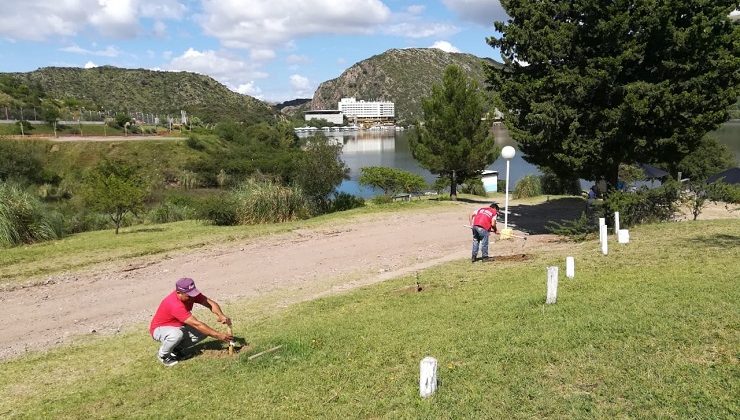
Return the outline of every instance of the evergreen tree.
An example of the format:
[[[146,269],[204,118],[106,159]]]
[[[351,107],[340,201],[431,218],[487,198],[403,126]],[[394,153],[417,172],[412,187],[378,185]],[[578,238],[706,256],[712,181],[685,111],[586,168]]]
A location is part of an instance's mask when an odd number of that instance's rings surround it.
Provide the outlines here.
[[[449,177],[451,182],[451,197],[456,200],[456,187],[459,182],[478,174],[499,155],[490,132],[491,123],[482,119],[487,113],[486,101],[475,80],[469,79],[460,67],[452,65],[445,70],[442,85],[434,85],[430,96],[422,100],[423,120],[414,134],[410,135],[410,146],[413,157],[423,166],[435,174]]]
[[[602,175],[615,186],[620,163],[662,163],[673,168],[685,156],[697,148],[704,134],[715,129],[728,118],[727,108],[737,99],[740,77],[740,25],[731,22],[727,15],[738,6],[737,0],[625,0],[609,1],[501,0],[510,18],[506,23],[496,22],[495,27],[502,37],[487,39],[491,46],[500,48],[505,64],[501,70],[490,68],[489,81],[501,100],[509,128],[528,162],[551,169],[560,176],[599,179]]]

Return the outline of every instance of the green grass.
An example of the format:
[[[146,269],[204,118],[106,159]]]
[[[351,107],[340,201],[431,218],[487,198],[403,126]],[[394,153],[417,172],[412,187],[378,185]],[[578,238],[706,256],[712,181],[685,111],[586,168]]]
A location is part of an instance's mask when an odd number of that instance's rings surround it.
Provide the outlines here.
[[[277,310],[265,301],[240,302],[226,308],[235,321],[237,336],[245,336],[253,347],[234,359],[201,355],[168,369],[155,362],[156,344],[147,336],[144,324],[118,337],[88,338],[73,345],[3,363],[0,381],[0,415],[21,418],[71,418],[92,417],[179,418],[206,412],[217,418],[542,418],[611,418],[615,417],[738,418],[740,325],[737,303],[740,299],[740,227],[735,220],[662,224],[632,228],[630,245],[611,245],[609,257],[601,255],[595,240],[532,255],[530,261],[482,263],[454,262],[419,273],[424,292],[409,292],[414,276]],[[544,305],[547,265],[563,265],[566,254],[576,257],[576,279],[568,280],[561,274],[557,305]],[[438,358],[440,386],[433,399],[421,400],[418,395],[418,364],[427,354]],[[247,356],[281,343],[285,349],[249,362]]]
[[[353,217],[361,215],[400,211],[417,211],[447,204],[428,200],[417,200],[406,203],[395,203],[379,206],[369,206],[301,221],[297,221],[275,224],[223,227],[209,225],[199,221],[186,221],[163,224],[141,225],[121,229],[121,233],[117,235],[111,230],[87,232],[69,236],[64,239],[4,249],[0,253],[0,286],[28,281],[29,277],[37,277],[67,270],[84,268],[95,264],[202,247],[208,245],[241,240],[339,221],[348,222]]]

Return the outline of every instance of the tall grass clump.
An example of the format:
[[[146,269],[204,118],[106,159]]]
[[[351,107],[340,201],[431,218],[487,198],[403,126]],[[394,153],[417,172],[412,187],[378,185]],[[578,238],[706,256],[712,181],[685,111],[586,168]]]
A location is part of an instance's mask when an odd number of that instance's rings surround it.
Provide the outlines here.
[[[58,238],[58,230],[44,211],[43,206],[39,199],[24,190],[18,185],[6,183],[0,183],[0,247],[8,247]]]
[[[516,199],[534,197],[542,195],[542,188],[539,176],[533,175],[527,175],[520,180],[516,185],[515,189],[512,196]]]
[[[299,187],[288,187],[269,181],[260,182],[249,180],[239,185],[232,193],[237,207],[237,217],[240,224],[274,223],[306,218],[310,216],[310,201]]]

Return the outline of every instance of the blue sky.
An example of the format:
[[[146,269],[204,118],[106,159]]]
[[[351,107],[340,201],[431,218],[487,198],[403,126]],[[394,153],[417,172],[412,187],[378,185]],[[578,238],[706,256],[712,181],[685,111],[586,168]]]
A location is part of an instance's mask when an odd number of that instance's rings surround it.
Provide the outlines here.
[[[0,72],[24,72],[47,66],[84,67],[107,65],[129,68],[191,71],[209,75],[233,90],[273,102],[312,96],[319,83],[336,77],[352,64],[392,48],[433,47],[499,59],[499,53],[485,43],[485,38],[494,34],[493,21],[507,18],[498,0],[451,0],[429,1],[383,0],[25,0],[4,0],[0,18]]]

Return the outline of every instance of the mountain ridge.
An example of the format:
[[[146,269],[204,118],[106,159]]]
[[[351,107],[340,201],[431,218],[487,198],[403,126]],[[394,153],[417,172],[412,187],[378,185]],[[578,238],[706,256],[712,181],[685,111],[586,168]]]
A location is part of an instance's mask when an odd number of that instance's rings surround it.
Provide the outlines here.
[[[476,80],[481,88],[485,87],[486,65],[499,66],[503,65],[491,59],[464,53],[450,53],[434,48],[409,48],[407,49],[391,49],[353,64],[338,77],[321,83],[314,94],[311,104],[311,109],[336,109],[339,101],[342,97],[354,97],[362,101],[387,100],[395,103],[396,119],[401,123],[414,121],[422,116],[421,99],[431,94],[432,84],[440,84],[446,67],[453,64],[462,67],[470,77]]]

